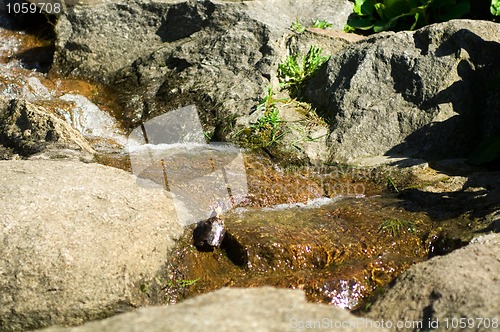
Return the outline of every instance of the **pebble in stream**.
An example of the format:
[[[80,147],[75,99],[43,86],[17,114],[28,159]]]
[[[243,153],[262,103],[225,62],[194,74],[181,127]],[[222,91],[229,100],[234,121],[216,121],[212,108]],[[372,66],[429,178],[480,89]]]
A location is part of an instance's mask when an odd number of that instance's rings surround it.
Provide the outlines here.
[[[196,248],[200,251],[213,251],[214,247],[219,247],[223,240],[226,231],[225,228],[224,221],[221,216],[222,209],[217,206],[209,219],[200,221],[197,225],[193,232],[193,243]]]

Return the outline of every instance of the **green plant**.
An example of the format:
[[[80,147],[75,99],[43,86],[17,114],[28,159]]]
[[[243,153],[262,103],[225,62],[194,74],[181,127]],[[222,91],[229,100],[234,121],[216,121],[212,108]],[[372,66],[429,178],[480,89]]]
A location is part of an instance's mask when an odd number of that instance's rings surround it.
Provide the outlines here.
[[[399,193],[399,190],[395,182],[394,181],[391,177],[387,177],[388,182],[387,185],[388,189],[394,192]]]
[[[214,135],[214,131],[203,131],[204,137],[207,143],[210,143]]]
[[[278,76],[281,82],[281,86],[289,90],[292,96],[298,94],[304,83],[306,81],[314,76],[321,65],[328,60],[331,56],[321,56],[322,51],[321,48],[315,46],[311,46],[307,54],[302,56],[297,54],[288,56],[284,62],[278,65]]]
[[[266,95],[264,97],[259,103],[256,108],[256,111],[263,111],[261,110],[268,111],[277,108],[277,103],[280,102],[285,102],[289,100],[288,98],[284,98],[280,99],[274,97],[274,89],[273,91],[272,87],[269,87],[268,86]]]
[[[265,96],[259,103],[256,108],[256,111],[263,111],[263,115],[254,122],[251,122],[248,127],[241,130],[235,134],[239,139],[240,143],[245,146],[252,148],[268,147],[278,142],[285,135],[285,129],[282,121],[279,115],[279,110],[276,103],[286,101],[289,99],[278,99],[274,97],[274,92],[272,88],[268,88]]]
[[[261,142],[261,147],[267,147],[272,145],[276,143],[283,137],[284,133],[281,127],[282,121],[279,116],[279,110],[274,107],[265,111],[263,116],[257,119],[255,123],[250,123],[250,128],[254,134],[260,136]]]
[[[291,29],[295,32],[300,34],[306,30],[306,27],[300,23],[301,22],[297,19],[293,22],[292,23],[290,29]]]
[[[492,14],[492,15],[499,16],[500,16],[500,0],[491,0],[491,3],[490,10]]]
[[[188,287],[196,283],[199,279],[200,278],[198,278],[193,280],[179,279],[175,280],[171,280],[167,283],[166,287],[178,287],[183,288]]]
[[[360,30],[378,32],[389,30],[397,31],[408,30],[414,30],[431,23],[447,21],[451,19],[459,18],[466,14],[470,11],[470,4],[469,0],[350,0],[354,2],[354,12],[349,18],[344,30],[350,32]]]
[[[317,19],[312,22],[312,23],[311,27],[323,29],[332,28],[332,24],[326,21],[327,20],[321,20]],[[290,28],[293,31],[297,33],[303,33],[306,29],[307,27],[301,23],[297,18],[291,25]]]
[[[316,19],[313,24],[314,29],[315,28],[319,28],[322,29],[332,28],[332,24],[324,20],[320,20]]]
[[[384,220],[381,224],[379,228],[379,232],[386,232],[390,234],[394,237],[395,236],[400,235],[402,231],[406,231],[410,233],[416,233],[416,227],[414,223],[410,221],[394,218],[391,218]]]

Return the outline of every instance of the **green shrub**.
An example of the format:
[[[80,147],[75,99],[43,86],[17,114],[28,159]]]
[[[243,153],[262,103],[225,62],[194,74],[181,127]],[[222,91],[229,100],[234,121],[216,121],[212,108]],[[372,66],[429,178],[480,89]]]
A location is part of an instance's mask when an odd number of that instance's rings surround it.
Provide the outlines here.
[[[350,0],[354,2],[354,12],[349,18],[344,30],[350,32],[361,30],[372,32],[379,32],[389,30],[397,31],[408,30],[414,30],[431,23],[448,21],[448,20],[462,17],[470,11],[470,4],[469,0]]]
[[[289,90],[292,96],[296,96],[298,94],[304,83],[306,81],[314,76],[321,65],[331,57],[321,55],[322,51],[320,47],[311,46],[307,54],[302,56],[298,55],[299,54],[288,56],[285,61],[285,62],[278,65],[278,76],[283,87]]]

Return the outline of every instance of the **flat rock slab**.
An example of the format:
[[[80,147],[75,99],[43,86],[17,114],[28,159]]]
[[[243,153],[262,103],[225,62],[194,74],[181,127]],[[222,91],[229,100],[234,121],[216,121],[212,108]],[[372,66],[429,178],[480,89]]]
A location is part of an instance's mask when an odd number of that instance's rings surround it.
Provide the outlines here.
[[[423,324],[419,330],[428,330],[434,327],[440,327],[436,330],[457,331],[464,331],[460,328],[461,318],[465,318],[467,331],[489,331],[498,330],[500,322],[500,278],[498,273],[500,269],[500,234],[491,234],[474,240],[466,247],[455,251],[448,255],[434,258],[426,262],[413,266],[398,278],[394,286],[383,295],[372,307],[369,317],[379,320],[383,319],[387,321],[419,322]]]
[[[174,331],[178,332],[187,331],[217,331],[221,332],[230,331],[308,331],[312,329],[333,329],[337,331],[366,331],[374,322],[368,319],[359,318],[351,314],[347,310],[320,304],[307,303],[302,291],[268,287],[247,289],[227,288],[191,299],[179,304],[174,305],[141,309],[135,312],[121,315],[97,322],[88,323],[82,326],[73,328],[51,328],[44,331],[50,332],[75,331],[140,331],[157,332]],[[378,332],[386,329],[377,329]]]
[[[123,171],[95,164],[86,164],[78,162],[38,160],[34,161],[1,161],[0,167],[0,253],[0,330],[5,331],[39,328],[55,324],[72,325],[126,311],[138,306],[151,303],[139,290],[141,280],[147,280],[155,277],[168,258],[169,250],[182,231],[182,226],[177,222],[173,206],[162,191],[137,187],[133,176]]]

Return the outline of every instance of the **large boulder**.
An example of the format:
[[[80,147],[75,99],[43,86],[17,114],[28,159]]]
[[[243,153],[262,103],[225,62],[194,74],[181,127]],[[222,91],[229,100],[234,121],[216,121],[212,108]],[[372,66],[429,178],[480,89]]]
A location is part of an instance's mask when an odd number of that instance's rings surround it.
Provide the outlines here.
[[[157,277],[168,258],[175,239],[182,233],[182,227],[177,221],[173,206],[163,191],[138,187],[133,176],[123,171],[95,164],[67,161],[30,160],[26,161],[0,161],[0,253],[0,331],[13,331],[38,328],[56,324],[73,325],[123,312],[147,304],[161,303],[161,299],[149,299],[140,286]]]
[[[125,2],[108,1],[88,6],[68,7],[67,12],[59,20],[56,27],[57,37],[54,70],[64,74],[95,79],[114,87],[121,96],[124,108],[124,117],[132,128],[141,121],[181,106],[197,104],[205,130],[215,132],[215,138],[224,138],[228,134],[236,116],[247,115],[265,94],[266,87],[276,83],[277,64],[282,61],[286,53],[285,40],[292,22],[297,19],[308,22],[316,18],[331,21],[336,29],[341,29],[352,11],[352,4],[347,0],[319,0],[297,1],[292,0],[224,1],[137,1]]]
[[[77,331],[120,331],[124,332],[139,331],[157,332],[164,331],[186,332],[197,331],[261,331],[265,332],[276,331],[308,331],[312,329],[334,329],[338,331],[365,331],[372,326],[380,327],[380,323],[356,317],[344,309],[320,304],[307,303],[303,294],[300,290],[278,289],[270,287],[244,289],[227,288],[197,297],[175,305],[141,309],[135,312],[121,315],[97,322],[91,322],[79,327],[71,328],[50,328],[43,331],[50,332]],[[386,331],[386,329],[380,328],[376,331]]]
[[[445,256],[436,257],[426,262],[418,264],[412,267],[396,279],[395,283],[371,308],[369,316],[374,319],[394,322],[418,322],[422,324],[418,330],[427,330],[435,328],[448,331],[463,331],[463,323],[471,331],[489,331],[499,329],[500,320],[500,285],[498,273],[500,269],[500,234],[492,234],[475,239],[466,247],[455,251]],[[412,330],[408,327],[397,330]]]
[[[445,23],[432,25],[413,32],[381,33],[357,43],[333,56],[310,83],[305,95],[329,120],[331,127],[329,141],[333,162],[354,162],[361,157],[389,154],[431,159],[467,156],[482,139],[500,132],[500,101],[497,87],[493,83],[500,73],[500,42],[500,25],[494,22],[462,20],[456,20]]]

